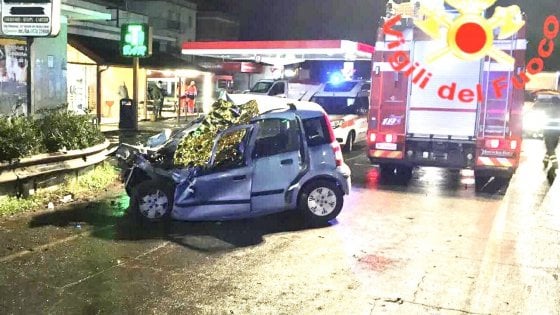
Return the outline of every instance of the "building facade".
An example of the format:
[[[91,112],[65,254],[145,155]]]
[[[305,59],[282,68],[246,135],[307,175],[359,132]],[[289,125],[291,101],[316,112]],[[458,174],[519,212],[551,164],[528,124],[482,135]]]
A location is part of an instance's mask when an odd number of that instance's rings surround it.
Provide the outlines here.
[[[239,40],[240,32],[240,24],[237,18],[235,17],[219,11],[198,11],[197,16],[196,41],[210,41]]]
[[[148,17],[151,25],[157,33],[174,39],[174,43],[162,43],[161,49],[169,53],[180,55],[180,48],[182,43],[188,41],[194,41],[196,37],[197,21],[197,8],[196,4],[187,1],[173,0],[136,0],[127,2],[130,9],[140,13]]]

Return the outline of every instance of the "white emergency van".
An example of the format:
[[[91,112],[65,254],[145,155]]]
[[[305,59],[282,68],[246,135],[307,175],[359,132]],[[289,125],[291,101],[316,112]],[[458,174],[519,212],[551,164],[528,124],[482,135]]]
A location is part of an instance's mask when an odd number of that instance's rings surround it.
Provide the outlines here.
[[[337,141],[340,143],[344,150],[348,152],[353,150],[355,142],[366,140],[368,127],[367,117],[369,109],[369,99],[371,84],[369,81],[361,80],[353,80],[351,81],[331,82],[323,84],[315,94],[309,100],[321,105],[328,114],[332,124]]]

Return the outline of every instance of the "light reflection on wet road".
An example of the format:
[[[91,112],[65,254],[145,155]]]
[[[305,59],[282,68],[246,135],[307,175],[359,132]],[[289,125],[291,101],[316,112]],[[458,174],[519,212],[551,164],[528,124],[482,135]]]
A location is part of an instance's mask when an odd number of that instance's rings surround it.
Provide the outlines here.
[[[508,189],[499,182],[492,182],[483,193],[475,194],[472,173],[429,168],[418,169],[408,184],[381,178],[377,168],[370,166],[361,148],[345,157],[353,172],[353,191],[337,221],[329,228],[305,230],[291,214],[280,214],[258,219],[216,223],[174,223],[169,226],[139,227],[120,215],[128,200],[119,197],[62,212],[51,212],[0,224],[0,313],[104,313],[259,314],[370,314],[479,313],[483,314],[554,313],[560,308],[558,276],[560,221],[553,207],[559,201],[545,198],[549,188],[541,168],[542,142],[527,141],[522,165]]]

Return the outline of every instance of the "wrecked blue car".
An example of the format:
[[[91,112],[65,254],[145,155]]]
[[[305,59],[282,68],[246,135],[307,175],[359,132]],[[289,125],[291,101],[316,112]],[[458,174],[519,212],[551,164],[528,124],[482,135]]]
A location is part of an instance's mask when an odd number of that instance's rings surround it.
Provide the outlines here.
[[[212,155],[206,167],[200,168],[175,169],[158,164],[153,157],[140,152],[126,153],[126,159],[131,161],[124,177],[126,189],[131,197],[131,213],[145,221],[160,221],[169,218],[188,221],[228,220],[253,217],[291,210],[297,211],[311,225],[323,225],[335,218],[342,209],[345,195],[349,194],[351,184],[349,167],[344,163],[340,145],[336,140],[329,119],[321,107],[315,103],[281,100],[285,104],[278,109],[269,110],[254,118],[250,124],[232,127],[217,135],[214,141]],[[242,132],[243,138],[237,149],[237,160],[224,163],[218,162],[220,143],[229,135]],[[260,102],[267,102],[267,96],[250,96]],[[275,98],[274,102],[278,103],[281,99]]]

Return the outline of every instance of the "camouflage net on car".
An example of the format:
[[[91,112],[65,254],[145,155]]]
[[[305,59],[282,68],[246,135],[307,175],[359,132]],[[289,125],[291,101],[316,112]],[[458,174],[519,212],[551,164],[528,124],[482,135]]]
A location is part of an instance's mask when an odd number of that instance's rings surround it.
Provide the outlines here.
[[[174,160],[174,164],[179,167],[205,167],[211,158],[212,150],[215,137],[221,132],[233,126],[247,124],[255,117],[259,115],[259,110],[256,101],[251,101],[245,104],[237,105],[223,100],[219,100],[212,105],[212,109],[208,115],[206,115],[200,126],[190,135],[183,139],[175,153]],[[240,153],[237,149],[240,143],[245,136],[245,132],[236,132],[225,137],[220,141],[216,157],[216,164],[225,164],[236,161],[240,158]]]

